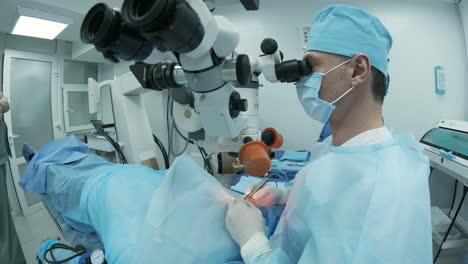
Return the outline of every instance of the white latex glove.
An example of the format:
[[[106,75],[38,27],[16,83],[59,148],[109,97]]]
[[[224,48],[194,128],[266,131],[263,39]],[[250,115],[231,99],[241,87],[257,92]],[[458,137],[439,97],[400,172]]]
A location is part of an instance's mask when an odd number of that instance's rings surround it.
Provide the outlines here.
[[[265,225],[264,220],[260,211],[253,205],[245,201],[243,195],[231,201],[228,205],[228,208],[225,220],[226,228],[230,234],[233,239],[241,248],[251,238],[256,234],[260,233],[264,234]]]
[[[8,100],[8,98],[2,94],[0,92],[0,111],[1,113],[5,113],[9,111],[10,107]]]
[[[278,187],[268,184],[262,188],[255,193],[248,201],[255,205],[265,207],[276,205],[286,204],[290,193],[290,189],[285,187]],[[248,187],[245,195],[249,194],[261,183],[257,183],[252,185]]]

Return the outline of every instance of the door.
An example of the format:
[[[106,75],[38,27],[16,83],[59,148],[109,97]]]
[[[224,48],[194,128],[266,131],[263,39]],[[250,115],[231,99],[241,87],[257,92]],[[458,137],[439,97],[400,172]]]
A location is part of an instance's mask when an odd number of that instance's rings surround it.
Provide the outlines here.
[[[8,126],[9,141],[12,152],[12,157],[10,161],[11,172],[22,211],[25,215],[33,213],[43,208],[41,197],[35,194],[24,192],[18,183],[27,166],[26,162],[22,155],[22,148],[24,143],[30,144],[36,149],[53,140],[61,134],[61,128],[58,116],[57,105],[58,101],[58,77],[55,57],[33,53],[6,50],[4,58],[4,81],[3,85],[5,95],[9,97],[11,108],[10,112],[5,115],[5,120]]]

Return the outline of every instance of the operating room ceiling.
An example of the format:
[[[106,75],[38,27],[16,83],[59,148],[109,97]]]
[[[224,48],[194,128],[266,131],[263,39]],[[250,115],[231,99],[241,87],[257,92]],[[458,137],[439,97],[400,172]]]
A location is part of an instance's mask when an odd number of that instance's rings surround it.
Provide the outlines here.
[[[109,6],[116,7],[120,7],[123,1],[124,0],[99,0],[101,1],[93,0],[0,0],[0,32],[11,32],[13,26],[17,18],[17,6],[22,6],[29,7],[54,13],[72,18],[75,23],[66,29],[56,38],[68,41],[79,41],[79,33],[81,24],[85,14],[92,6],[98,2],[106,2]],[[222,5],[239,3],[239,0],[217,0],[217,3]]]
[[[47,11],[61,15],[67,16],[73,19],[74,24],[70,26],[59,35],[58,39],[69,41],[79,41],[79,36],[80,26],[84,16],[91,6],[92,6],[99,1],[95,0],[0,0],[0,32],[11,32],[13,26],[17,17],[17,6],[24,6]],[[239,3],[241,0],[216,0],[216,5],[230,5]],[[123,1],[124,0],[101,0],[100,2],[105,2],[114,7],[120,7]],[[441,0],[439,1],[455,2],[460,0]],[[267,0],[262,0],[264,5]]]

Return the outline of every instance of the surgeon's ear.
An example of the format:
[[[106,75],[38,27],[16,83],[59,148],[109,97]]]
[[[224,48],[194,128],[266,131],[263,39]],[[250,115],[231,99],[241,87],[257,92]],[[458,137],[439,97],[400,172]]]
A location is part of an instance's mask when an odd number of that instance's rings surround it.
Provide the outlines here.
[[[351,80],[351,84],[354,88],[368,81],[371,77],[372,76],[370,59],[369,58],[366,54],[360,53],[353,57],[350,63],[350,66],[353,67],[354,71],[353,76]]]

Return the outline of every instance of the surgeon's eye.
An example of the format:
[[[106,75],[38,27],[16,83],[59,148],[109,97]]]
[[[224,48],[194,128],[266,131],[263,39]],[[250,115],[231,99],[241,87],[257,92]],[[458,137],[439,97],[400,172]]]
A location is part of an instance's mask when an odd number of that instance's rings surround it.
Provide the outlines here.
[[[308,58],[306,58],[306,61],[308,66],[311,71],[315,70],[314,69],[318,64],[315,60]]]
[[[308,63],[308,66],[311,74],[312,73],[316,70],[313,69],[317,66],[311,63]]]

